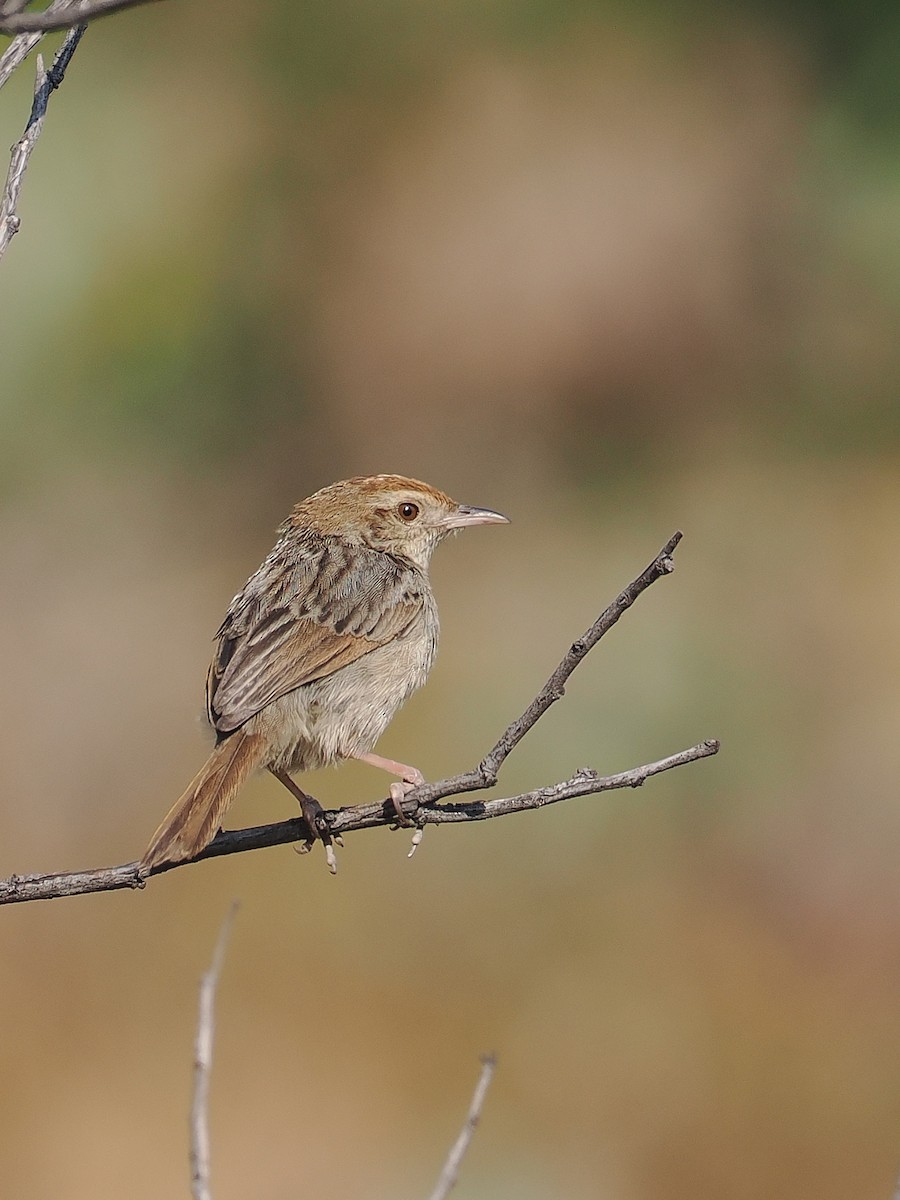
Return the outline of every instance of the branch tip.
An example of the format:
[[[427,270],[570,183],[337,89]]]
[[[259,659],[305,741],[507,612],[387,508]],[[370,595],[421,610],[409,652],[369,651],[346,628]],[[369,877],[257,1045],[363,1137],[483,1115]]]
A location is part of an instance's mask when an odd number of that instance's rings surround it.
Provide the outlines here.
[[[41,133],[50,95],[61,84],[68,66],[87,26],[79,25],[70,30],[54,58],[50,71],[46,71],[43,57],[38,53],[32,108],[22,136],[12,148],[9,168],[0,199],[0,258],[2,258],[12,239],[19,230],[21,223],[16,211],[24,177],[31,154]],[[15,46],[13,42],[0,59],[0,86],[9,77],[9,73],[20,60],[18,52],[11,54]],[[32,40],[26,37],[30,50],[40,39],[39,34]],[[23,42],[22,53],[27,53]],[[0,21],[0,32],[4,31]]]
[[[431,1195],[430,1200],[444,1200],[457,1182],[461,1163],[468,1149],[480,1119],[486,1095],[496,1067],[496,1057],[492,1054],[481,1055],[480,1059],[482,1070],[474,1090],[464,1125],[445,1162],[436,1186]]]

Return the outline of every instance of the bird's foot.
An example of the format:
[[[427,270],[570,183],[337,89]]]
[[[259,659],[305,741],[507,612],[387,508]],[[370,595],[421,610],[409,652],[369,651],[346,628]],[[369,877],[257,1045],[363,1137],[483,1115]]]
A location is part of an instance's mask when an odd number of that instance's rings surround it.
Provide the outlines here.
[[[386,771],[398,777],[398,781],[390,785],[390,797],[397,819],[398,825],[408,827],[413,823],[403,811],[402,803],[405,796],[415,788],[425,782],[424,776],[418,768],[371,753],[358,756],[358,760]]]
[[[341,835],[332,835],[326,812],[319,802],[313,797],[305,795],[305,802],[301,801],[302,814],[306,823],[310,830],[310,835],[303,843],[295,844],[295,851],[301,854],[309,853],[319,840],[324,845],[326,864],[331,874],[337,874],[337,863],[334,845],[343,846]]]
[[[303,818],[309,831],[307,839],[301,844],[295,846],[296,851],[301,854],[309,853],[319,840],[324,844],[326,863],[331,874],[337,874],[337,862],[333,844],[344,845],[339,837],[332,836],[326,812],[318,800],[304,792],[294,781],[286,771],[277,771],[270,769],[273,774],[298,800]]]
[[[424,829],[422,825],[404,812],[403,803],[406,796],[417,787],[425,783],[424,775],[418,768],[371,753],[357,756],[360,761],[387,771],[400,779],[390,785],[390,797],[396,818],[396,822],[391,828],[415,828],[408,857],[412,857],[422,840]]]
[[[412,858],[424,838],[424,825],[419,820],[408,817],[403,810],[402,803],[406,795],[425,780],[419,771],[415,773],[419,775],[419,779],[415,781],[402,781],[391,784],[390,789],[390,795],[397,819],[392,828],[415,828],[411,841],[411,846],[406,857]]]
[[[396,827],[410,827],[415,823],[403,811],[403,802],[406,796],[424,780],[419,772],[420,777],[417,781],[407,780],[397,781],[390,785],[390,797],[396,817]]]

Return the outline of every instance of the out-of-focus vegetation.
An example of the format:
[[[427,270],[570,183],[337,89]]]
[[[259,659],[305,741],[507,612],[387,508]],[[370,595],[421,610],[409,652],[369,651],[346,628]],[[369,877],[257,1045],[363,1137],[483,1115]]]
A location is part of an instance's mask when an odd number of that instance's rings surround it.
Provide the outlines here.
[[[132,859],[205,754],[200,712],[209,641],[230,597],[269,547],[274,527],[300,495],[348,473],[402,470],[512,516],[509,529],[473,531],[442,550],[434,567],[445,633],[436,673],[381,743],[433,777],[471,765],[533,694],[569,642],[679,525],[687,531],[675,571],[626,616],[505,769],[504,788],[549,782],[586,763],[614,771],[719,735],[721,756],[621,794],[468,829],[432,830],[411,863],[404,834],[348,838],[338,878],[284,848],[180,871],[135,894],[8,909],[3,925],[1,1172],[8,1195],[158,1197],[187,1191],[185,1132],[197,982],[231,896],[243,901],[220,989],[212,1123],[217,1197],[424,1195],[457,1128],[484,1049],[497,1050],[501,1065],[458,1194],[497,1198],[889,1197],[900,1165],[899,603],[900,269],[898,144],[900,11],[874,4],[302,3],[172,2],[111,17],[88,30],[25,177],[20,231],[0,269],[0,607],[2,875]],[[385,781],[351,765],[309,780],[327,805],[379,796]],[[288,795],[262,778],[242,796],[234,820],[256,823],[292,812]],[[21,133],[32,83],[25,68],[0,95],[0,146]]]

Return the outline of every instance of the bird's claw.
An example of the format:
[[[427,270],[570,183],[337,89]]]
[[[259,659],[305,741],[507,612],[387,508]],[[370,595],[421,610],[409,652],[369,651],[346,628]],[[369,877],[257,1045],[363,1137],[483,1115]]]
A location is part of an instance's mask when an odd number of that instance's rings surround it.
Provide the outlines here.
[[[424,836],[424,825],[419,824],[417,827],[411,839],[411,847],[407,854],[407,858],[412,858],[422,841]]]
[[[301,845],[295,843],[294,848],[298,854],[308,854],[320,840],[325,848],[325,858],[329,871],[333,874],[337,874],[337,863],[333,843],[343,846],[340,836],[332,836],[329,816],[317,799],[302,791],[286,772],[272,771],[276,776],[299,801],[303,818],[308,830],[308,835]]]
[[[326,832],[320,832],[320,836],[315,839],[308,839],[301,843],[294,843],[293,847],[296,853],[303,855],[308,854],[320,840],[324,846],[326,863],[331,874],[337,874],[337,862],[334,847],[335,843],[343,848],[343,842],[340,836],[333,837]]]
[[[423,779],[417,781],[409,781],[405,780],[392,782],[390,786],[390,796],[397,820],[396,828],[413,826],[414,822],[404,813],[402,805],[404,799]]]
[[[325,843],[325,851],[326,863],[332,876],[337,874],[337,861],[333,845],[331,839]]]

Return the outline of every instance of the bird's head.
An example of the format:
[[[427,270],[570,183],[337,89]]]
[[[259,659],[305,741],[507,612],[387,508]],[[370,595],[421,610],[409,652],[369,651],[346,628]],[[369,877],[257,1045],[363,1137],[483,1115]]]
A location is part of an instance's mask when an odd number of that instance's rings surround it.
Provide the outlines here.
[[[455,530],[473,525],[508,522],[507,518],[492,510],[459,504],[444,493],[420,481],[397,475],[380,475],[354,478],[329,485],[299,503],[292,514],[290,522],[294,527],[309,527],[322,534],[342,537],[351,542],[408,559],[423,569],[427,568],[434,548],[441,539]]]

